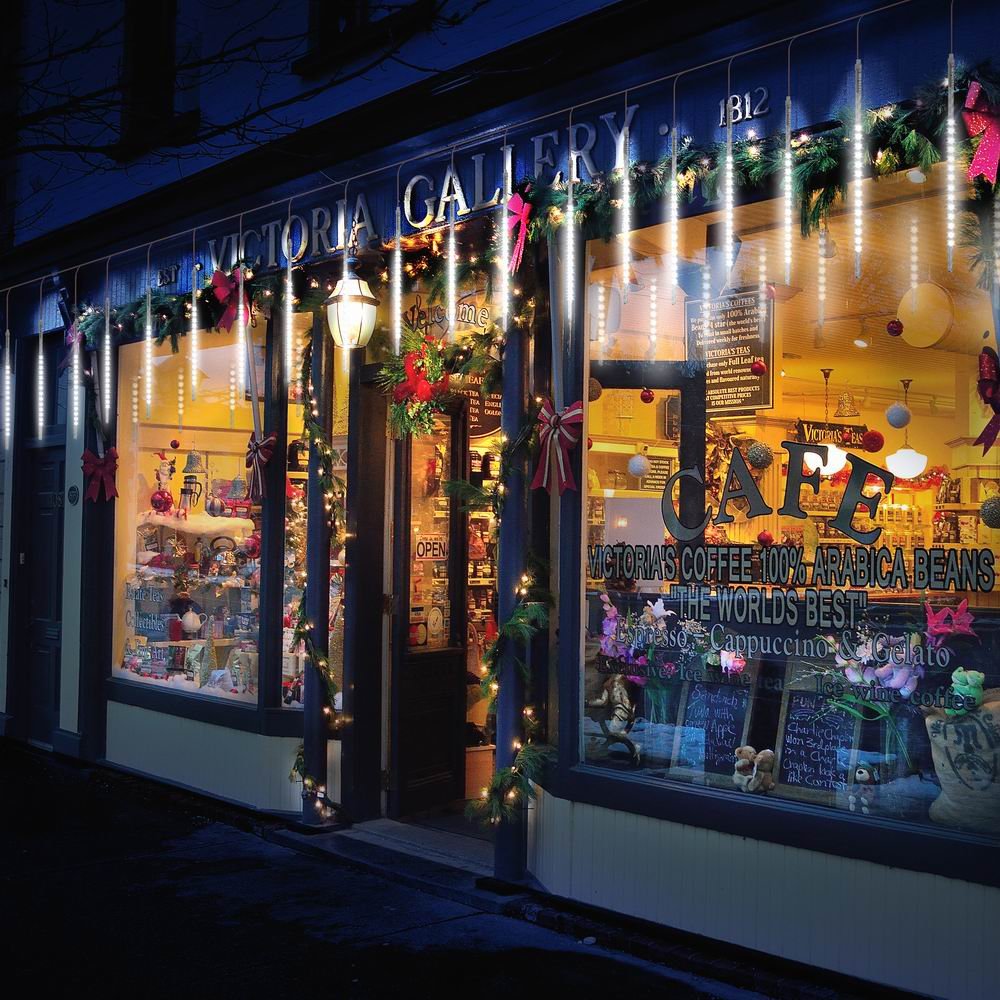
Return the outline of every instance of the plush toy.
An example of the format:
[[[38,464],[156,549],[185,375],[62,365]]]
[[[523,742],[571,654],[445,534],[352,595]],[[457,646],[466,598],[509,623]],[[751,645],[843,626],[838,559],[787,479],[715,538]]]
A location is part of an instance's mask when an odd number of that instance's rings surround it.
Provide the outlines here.
[[[761,751],[754,756],[753,763],[752,775],[746,788],[747,791],[766,793],[775,787],[775,782],[773,776],[773,771],[775,760],[775,752],[769,749]]]
[[[734,753],[734,767],[733,782],[742,791],[748,791],[748,786],[754,775],[754,762],[757,756],[757,752],[754,747],[747,745],[737,747]]]
[[[855,811],[859,808],[863,815],[869,815],[874,807],[877,787],[880,781],[878,769],[864,761],[860,761],[855,769],[854,778],[848,797],[849,811]]]

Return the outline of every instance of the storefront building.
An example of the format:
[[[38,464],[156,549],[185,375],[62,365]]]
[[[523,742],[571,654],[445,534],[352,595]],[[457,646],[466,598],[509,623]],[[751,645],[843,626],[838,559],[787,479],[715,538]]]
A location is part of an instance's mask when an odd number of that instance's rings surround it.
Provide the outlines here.
[[[354,822],[419,814],[471,799],[494,822],[498,875],[530,878],[551,893],[786,958],[937,996],[995,995],[990,938],[1000,916],[1000,612],[994,570],[1000,530],[1000,400],[997,157],[1000,146],[1000,63],[990,63],[993,11],[955,14],[918,2],[806,23],[732,26],[699,40],[700,50],[638,57],[431,135],[413,136],[328,171],[329,180],[265,190],[224,219],[189,218],[133,250],[110,245],[93,263],[52,262],[59,274],[11,290],[6,359],[3,568],[30,563],[3,592],[0,617],[6,630],[3,718],[7,733],[263,810]]]

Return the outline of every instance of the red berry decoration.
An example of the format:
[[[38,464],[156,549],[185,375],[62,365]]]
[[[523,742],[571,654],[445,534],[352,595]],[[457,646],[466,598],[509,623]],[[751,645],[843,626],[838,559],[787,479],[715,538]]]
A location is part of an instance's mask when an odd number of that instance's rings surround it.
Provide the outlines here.
[[[179,449],[181,443],[176,439],[172,439],[170,443],[170,447],[175,450]]]
[[[588,435],[587,442],[587,448],[588,450],[592,449],[593,445],[593,441],[591,437],[589,436]]]
[[[756,360],[751,365],[751,373],[756,376],[762,376],[767,374],[768,369],[766,363],[762,360]]]
[[[852,432],[848,429],[846,429],[841,432],[841,443],[851,445],[853,437]]]
[[[904,327],[902,321],[895,317],[886,323],[886,330],[889,335],[893,337],[898,337],[902,335]]]
[[[866,452],[878,452],[884,447],[885,441],[883,434],[875,429],[866,431],[862,438],[862,444]]]
[[[770,547],[774,542],[774,538],[771,532],[764,530],[759,533],[757,537],[758,543],[763,547]]]
[[[643,388],[640,394],[640,398],[643,403],[648,404],[652,403],[655,399],[655,393],[650,388]]]

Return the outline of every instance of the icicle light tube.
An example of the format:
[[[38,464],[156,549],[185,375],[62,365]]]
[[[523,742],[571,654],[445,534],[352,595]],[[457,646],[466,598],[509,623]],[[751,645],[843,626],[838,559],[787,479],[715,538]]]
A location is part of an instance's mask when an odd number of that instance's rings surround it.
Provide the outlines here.
[[[601,281],[597,286],[597,340],[600,352],[603,355],[606,343],[606,293],[604,284]]]
[[[402,277],[403,273],[402,264],[402,236],[401,227],[402,215],[400,206],[396,204],[395,215],[396,234],[392,260],[392,274],[391,279],[392,287],[393,328],[394,350],[398,354],[401,348],[402,326]]]
[[[244,268],[240,261],[238,275],[237,334],[236,357],[237,386],[240,397],[245,393],[247,368],[246,361],[246,321],[244,311]]]
[[[235,424],[235,416],[237,392],[237,380],[236,367],[231,365],[229,375],[229,414],[230,428],[233,428]]]
[[[947,114],[945,126],[945,165],[946,207],[946,235],[947,269],[950,273],[953,269],[956,240],[956,185],[955,176],[957,164],[956,143],[956,132],[954,116],[955,63],[954,53],[949,53],[947,67]]]
[[[196,259],[196,230],[192,230],[192,267],[191,290],[191,319],[189,352],[191,401],[195,401],[197,397],[197,389],[199,366],[199,326],[198,303],[198,278],[201,268]]]
[[[649,340],[655,356],[655,351],[657,342],[658,324],[658,317],[657,313],[658,305],[657,299],[658,295],[657,281],[654,277],[650,279],[649,292]]]
[[[567,197],[564,221],[564,273],[563,277],[564,293],[564,329],[568,332],[571,327],[575,297],[574,292],[575,266],[574,262],[575,254],[575,229],[574,222],[575,208],[573,187],[575,180],[573,173],[574,163],[571,157],[570,162],[570,171],[567,187]]]
[[[733,164],[732,127],[731,115],[727,114],[727,128],[723,180],[724,222],[724,231],[723,236],[725,244],[724,252],[726,285],[729,283],[734,260],[734,187]]]
[[[1000,304],[1000,198],[994,198],[993,222],[993,245],[994,267],[994,277],[993,298],[995,303]]]
[[[793,243],[794,194],[793,173],[793,160],[791,144],[791,99],[790,95],[786,97],[785,114],[785,141],[783,171],[783,212],[784,278],[786,285],[791,283]]]
[[[294,309],[292,267],[292,225],[291,202],[289,202],[288,222],[287,223],[288,237],[285,249],[286,262],[285,281],[284,338],[284,358],[286,387],[291,388],[295,381],[295,358]]]
[[[863,134],[862,79],[862,61],[857,57],[855,65],[855,90],[853,140],[853,186],[854,256],[854,273],[856,280],[861,274],[863,245],[863,181],[865,152]]]
[[[151,287],[147,282],[145,327],[144,334],[144,365],[143,369],[144,383],[146,416],[147,420],[151,417],[153,378],[152,380],[153,357],[153,329],[151,297]]]
[[[110,313],[110,298],[106,296],[105,307],[105,330],[102,371],[103,379],[104,420],[106,427],[110,427],[112,416],[113,395],[112,386],[112,358],[113,348]]]
[[[3,373],[3,427],[4,447],[9,449],[11,436],[11,424],[12,414],[11,399],[12,383],[10,359],[11,339],[9,326],[5,334],[5,343]]]
[[[629,131],[626,125],[621,132],[622,157],[621,220],[622,242],[622,285],[623,291],[628,288],[630,277],[631,196]]]
[[[43,333],[44,325],[42,316],[43,304],[42,291],[43,285],[40,281],[39,294],[38,319],[38,345],[36,382],[37,436],[40,440],[44,436],[46,396],[45,391],[45,366]]]
[[[817,274],[817,320],[821,327],[825,320],[827,240],[827,232],[825,228],[821,228],[818,235]]]
[[[915,313],[917,306],[917,289],[919,282],[919,225],[915,215],[911,220],[910,227],[910,275],[911,297],[911,310]]]
[[[178,431],[182,431],[185,405],[185,372],[182,364],[178,371],[177,380],[177,402],[178,424]]]
[[[760,249],[758,263],[758,301],[759,323],[762,327],[766,320],[767,308],[767,260],[766,247],[762,246]]]
[[[671,177],[668,186],[668,205],[670,229],[669,234],[669,252],[668,256],[669,278],[671,293],[671,302],[676,304],[679,281],[679,198],[677,168],[676,130],[672,129]]]
[[[133,425],[137,426],[139,422],[139,390],[140,376],[135,376],[132,382],[132,419]]]
[[[447,305],[449,330],[453,336],[457,335],[457,253],[455,210],[455,198],[452,199],[449,206],[449,222],[447,268],[447,290],[448,300]]]
[[[511,188],[511,174],[510,151],[505,141],[502,151],[503,159],[503,195],[501,204],[499,224],[500,231],[501,251],[500,265],[501,269],[500,282],[500,292],[501,296],[500,309],[502,327],[506,331],[508,323],[509,299],[509,278],[510,256],[509,233],[507,221],[509,200]]]
[[[80,360],[81,346],[74,342],[71,346],[72,353],[71,358],[70,392],[71,404],[71,416],[73,437],[75,438],[79,435],[81,410],[80,403],[81,364]]]

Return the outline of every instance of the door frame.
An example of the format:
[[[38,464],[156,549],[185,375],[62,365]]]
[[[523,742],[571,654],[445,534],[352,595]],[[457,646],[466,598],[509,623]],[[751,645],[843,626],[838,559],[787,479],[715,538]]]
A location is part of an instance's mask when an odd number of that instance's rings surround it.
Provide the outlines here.
[[[408,651],[409,603],[410,533],[408,529],[410,501],[412,440],[405,438],[396,441],[392,453],[393,466],[392,539],[391,565],[392,569],[391,615],[388,692],[389,708],[386,815],[395,819],[405,815],[400,777],[400,677]],[[460,499],[454,495],[450,500],[449,547],[462,571],[451,576],[449,586],[451,636],[446,649],[467,649],[465,593],[468,543],[466,514],[462,512]],[[445,411],[452,418],[451,445],[453,460],[457,457],[460,478],[467,478],[469,467],[468,418],[467,402],[462,396],[453,396]],[[461,628],[455,609],[461,610]],[[464,742],[462,748],[464,785]]]

